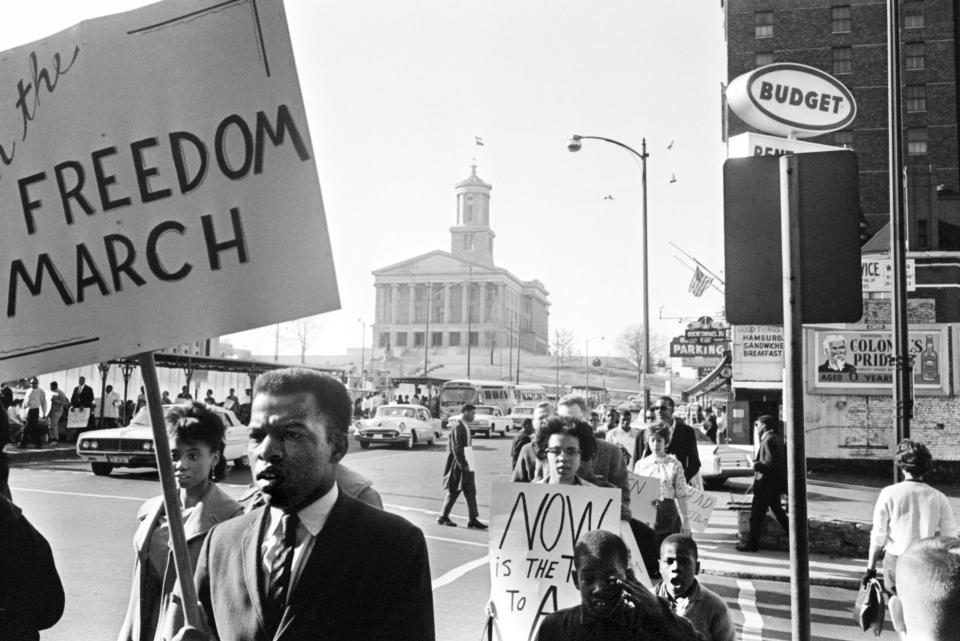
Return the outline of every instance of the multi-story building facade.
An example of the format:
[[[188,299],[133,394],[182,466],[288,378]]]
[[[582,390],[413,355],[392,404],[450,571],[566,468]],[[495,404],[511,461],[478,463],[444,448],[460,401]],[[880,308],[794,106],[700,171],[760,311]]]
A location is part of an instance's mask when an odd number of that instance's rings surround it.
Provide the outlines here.
[[[456,220],[451,229],[451,251],[436,250],[374,271],[376,296],[375,322],[372,327],[375,349],[390,350],[397,355],[421,350],[465,352],[468,344],[473,348],[492,351],[517,346],[531,353],[544,354],[548,352],[549,293],[539,280],[524,281],[494,263],[494,233],[490,225],[490,193],[493,186],[479,178],[474,164],[470,176],[456,185]]]
[[[907,258],[915,264],[915,286],[908,294],[908,314],[915,362],[915,408],[912,435],[930,444],[937,459],[960,462],[960,432],[952,427],[960,417],[957,348],[955,323],[960,322],[960,134],[958,130],[960,63],[960,7],[956,0],[901,0],[901,17],[902,145],[906,179]],[[889,178],[887,32],[887,0],[724,0],[728,81],[771,62],[803,63],[832,75],[851,91],[857,103],[857,116],[847,129],[810,138],[811,142],[852,148],[859,158],[861,211],[871,238],[862,248],[865,264],[882,259],[889,250]],[[805,328],[804,400],[808,458],[888,461],[895,440],[888,368],[883,364],[889,353],[890,291],[864,287],[864,316],[858,324]],[[782,360],[778,327],[754,326],[735,328],[730,400],[741,417],[741,429],[748,430],[755,414],[779,410]],[[859,382],[818,370],[828,340],[845,341],[849,362],[858,366]],[[725,135],[729,137],[749,131],[748,125],[725,109]],[[921,364],[927,346],[938,358],[937,373],[924,376]],[[877,386],[865,385],[873,366]]]

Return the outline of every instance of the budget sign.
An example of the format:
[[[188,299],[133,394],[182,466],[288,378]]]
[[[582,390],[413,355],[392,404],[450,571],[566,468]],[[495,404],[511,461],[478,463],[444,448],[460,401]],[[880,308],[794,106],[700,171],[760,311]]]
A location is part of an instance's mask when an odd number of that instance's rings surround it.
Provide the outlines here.
[[[4,52],[0,59],[0,90],[10,98],[0,105],[0,299],[0,379],[56,370],[337,309],[339,301],[320,190],[282,2],[170,0],[125,13],[85,22],[43,40]]]

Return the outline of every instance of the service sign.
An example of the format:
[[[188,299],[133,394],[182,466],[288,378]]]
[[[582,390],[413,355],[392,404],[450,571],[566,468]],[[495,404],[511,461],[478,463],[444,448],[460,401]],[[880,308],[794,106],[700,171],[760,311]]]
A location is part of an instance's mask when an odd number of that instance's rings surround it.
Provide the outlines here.
[[[727,145],[727,158],[744,158],[758,156],[777,156],[796,153],[803,153],[835,151],[842,147],[826,145],[799,140],[779,137],[753,132],[747,132],[729,138]]]
[[[811,137],[849,127],[856,115],[856,106],[852,93],[836,78],[816,68],[796,63],[783,62],[767,65],[737,77],[727,87],[726,94],[728,105],[746,123],[766,133],[785,136]]]
[[[893,292],[893,274],[892,263],[889,258],[880,258],[873,256],[867,256],[861,255],[862,287],[864,292]],[[906,259],[906,285],[907,291],[916,291],[915,259]]]
[[[338,309],[339,299],[315,163],[282,2],[168,0],[132,11],[85,22],[45,39],[3,53],[0,57],[0,90],[7,98],[0,106],[0,300],[0,380],[58,370]]]
[[[857,394],[889,394],[894,378],[894,343],[891,331],[851,328],[842,330],[805,328],[806,363],[808,390],[812,393]],[[913,386],[916,394],[939,395],[946,394],[949,389],[948,325],[911,325],[908,335],[908,347],[913,369]]]

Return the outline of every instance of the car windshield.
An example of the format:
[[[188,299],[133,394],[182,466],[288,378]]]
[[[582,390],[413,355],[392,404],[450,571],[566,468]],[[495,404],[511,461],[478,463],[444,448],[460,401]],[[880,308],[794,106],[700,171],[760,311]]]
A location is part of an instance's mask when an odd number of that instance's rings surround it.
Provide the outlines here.
[[[532,416],[534,408],[530,407],[517,407],[512,411],[516,415],[528,415]]]
[[[381,406],[378,410],[377,416],[384,418],[390,417],[391,418],[414,418],[416,415],[414,408],[402,407],[387,407]]]
[[[495,414],[495,408],[491,406],[476,406],[476,414]]]

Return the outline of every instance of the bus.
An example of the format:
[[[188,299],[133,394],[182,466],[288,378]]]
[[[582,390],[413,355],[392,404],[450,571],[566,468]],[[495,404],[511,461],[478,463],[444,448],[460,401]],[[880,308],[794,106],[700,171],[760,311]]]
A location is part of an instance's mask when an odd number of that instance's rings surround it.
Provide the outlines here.
[[[518,404],[535,406],[541,402],[548,401],[548,397],[547,392],[543,385],[537,384],[521,384],[516,386],[517,402]]]
[[[469,403],[475,405],[486,405],[500,408],[504,414],[509,414],[518,402],[516,386],[512,383],[501,381],[456,379],[443,383],[440,393],[440,417],[444,425],[449,416],[459,413],[463,405]]]

